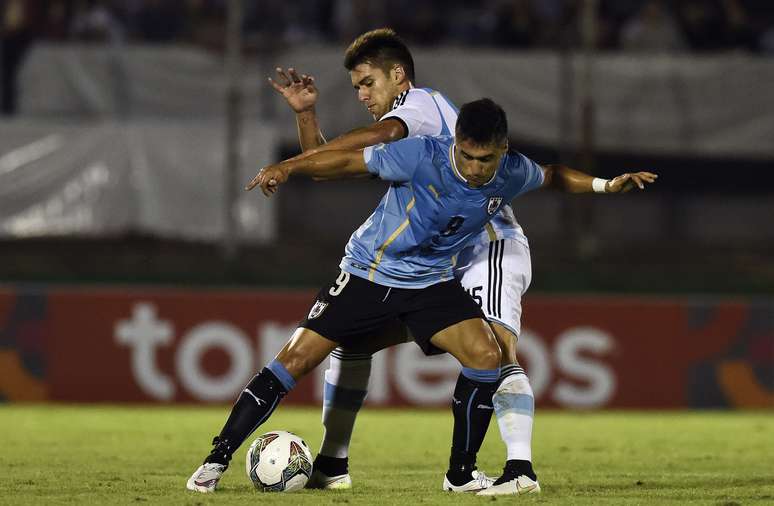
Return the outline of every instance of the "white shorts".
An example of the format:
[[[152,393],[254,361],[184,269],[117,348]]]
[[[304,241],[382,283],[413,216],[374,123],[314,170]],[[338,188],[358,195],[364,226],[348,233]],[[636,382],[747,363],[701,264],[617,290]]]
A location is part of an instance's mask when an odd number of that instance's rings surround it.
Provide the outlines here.
[[[522,312],[521,299],[531,283],[531,261],[529,247],[522,242],[514,239],[500,239],[486,243],[477,243],[466,248],[459,254],[455,274],[465,289],[481,307],[488,320],[502,325],[518,336],[521,330],[521,316]]]

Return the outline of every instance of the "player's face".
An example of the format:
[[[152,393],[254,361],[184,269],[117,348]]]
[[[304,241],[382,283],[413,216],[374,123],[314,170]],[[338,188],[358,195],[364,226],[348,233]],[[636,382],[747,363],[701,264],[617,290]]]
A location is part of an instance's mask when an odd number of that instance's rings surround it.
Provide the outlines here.
[[[500,163],[502,157],[507,151],[507,142],[503,144],[496,142],[484,145],[480,145],[468,140],[458,138],[455,143],[454,156],[455,165],[460,173],[467,181],[469,186],[474,188],[482,186],[491,180],[496,170]]]
[[[395,74],[395,69],[391,70],[388,75],[380,68],[367,63],[361,63],[353,68],[350,72],[351,82],[357,92],[358,100],[364,104],[375,120],[379,120],[382,116],[391,110],[394,99],[401,92],[400,85],[401,81]]]

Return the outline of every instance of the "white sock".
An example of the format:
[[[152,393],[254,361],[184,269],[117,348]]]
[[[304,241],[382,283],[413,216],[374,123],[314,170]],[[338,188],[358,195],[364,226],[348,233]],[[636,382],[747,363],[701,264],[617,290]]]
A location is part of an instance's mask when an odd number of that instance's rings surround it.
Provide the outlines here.
[[[337,348],[330,354],[329,367],[325,372],[324,397],[322,416],[322,420],[325,430],[322,445],[319,453],[328,457],[343,458],[348,457],[350,442],[357,414],[366,397],[371,367],[371,356],[367,354],[359,354],[347,352],[341,348]]]
[[[507,449],[507,460],[522,460],[531,461],[531,440],[534,412],[534,395],[528,379],[522,368],[514,363],[502,368],[501,382],[493,397],[494,408],[501,435]]]

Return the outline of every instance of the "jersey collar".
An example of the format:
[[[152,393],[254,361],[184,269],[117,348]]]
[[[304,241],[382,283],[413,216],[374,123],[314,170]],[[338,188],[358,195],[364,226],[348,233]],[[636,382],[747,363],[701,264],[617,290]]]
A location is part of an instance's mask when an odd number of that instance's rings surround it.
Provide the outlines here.
[[[502,164],[502,160],[501,160],[493,174],[491,178],[485,183],[479,187],[475,188],[470,186],[467,179],[465,178],[457,168],[454,156],[454,147],[456,146],[456,142],[453,142],[449,149],[449,157],[453,172],[457,178],[466,184],[469,188],[474,189],[479,189],[484,187],[488,185],[494,181],[497,175]]]
[[[414,88],[413,84],[409,82],[409,88],[400,93],[394,100],[392,106],[392,110],[396,109],[404,104],[410,90]]]

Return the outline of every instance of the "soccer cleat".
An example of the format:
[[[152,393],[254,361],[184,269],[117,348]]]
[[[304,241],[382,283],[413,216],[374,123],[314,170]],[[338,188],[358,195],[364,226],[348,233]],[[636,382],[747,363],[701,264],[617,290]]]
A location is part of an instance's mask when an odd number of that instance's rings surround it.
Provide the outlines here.
[[[311,476],[306,485],[306,488],[317,489],[343,490],[352,488],[352,481],[349,474],[345,474],[333,476],[328,476],[318,469],[314,469]]]
[[[198,468],[189,479],[186,486],[188,490],[204,493],[210,493],[214,492],[221,478],[227,467],[226,465],[214,463],[205,463]]]
[[[482,491],[488,488],[493,484],[494,480],[488,477],[482,472],[474,469],[471,473],[471,480],[461,485],[453,485],[449,480],[447,476],[444,477],[443,488],[444,491],[457,492],[475,492]]]
[[[486,496],[505,495],[537,494],[541,492],[540,486],[537,480],[533,480],[525,475],[509,477],[504,474],[490,487],[477,493],[476,495]]]

